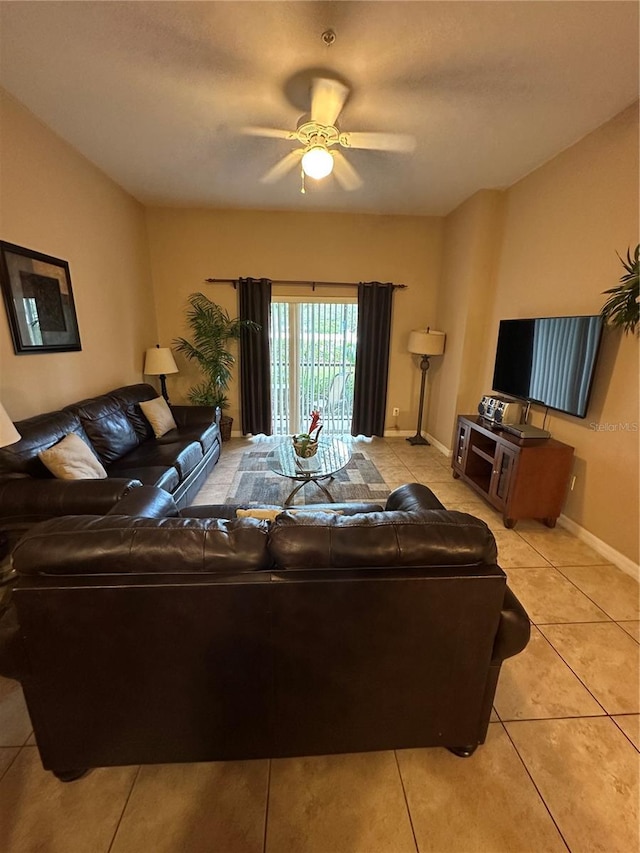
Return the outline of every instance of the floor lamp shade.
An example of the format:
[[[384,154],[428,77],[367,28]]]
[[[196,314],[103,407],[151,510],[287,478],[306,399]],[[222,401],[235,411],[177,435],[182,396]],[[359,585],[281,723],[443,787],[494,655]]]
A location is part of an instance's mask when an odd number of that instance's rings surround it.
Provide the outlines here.
[[[421,379],[420,399],[416,434],[406,440],[413,445],[429,445],[427,439],[422,436],[421,432],[427,371],[429,367],[429,357],[443,355],[445,344],[445,333],[428,328],[421,330],[412,330],[409,336],[408,348],[409,352],[422,355],[420,366],[422,374]]]
[[[166,375],[179,372],[170,348],[157,346],[146,350],[144,367],[143,371],[145,375],[154,375],[159,376],[160,380],[163,397],[169,402],[166,388]]]
[[[444,332],[427,330],[414,330],[410,332],[408,347],[409,352],[419,354],[431,356],[440,355],[444,354],[445,336]]]
[[[21,439],[21,436],[13,424],[2,404],[0,402],[0,447],[4,447],[15,443]]]

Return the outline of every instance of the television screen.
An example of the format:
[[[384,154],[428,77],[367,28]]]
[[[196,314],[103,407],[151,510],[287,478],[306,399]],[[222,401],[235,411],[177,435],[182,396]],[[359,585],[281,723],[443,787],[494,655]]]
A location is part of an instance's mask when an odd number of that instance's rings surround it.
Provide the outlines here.
[[[583,418],[586,414],[602,329],[602,317],[596,316],[559,317],[503,320],[500,323],[493,380],[493,391],[529,401]]]

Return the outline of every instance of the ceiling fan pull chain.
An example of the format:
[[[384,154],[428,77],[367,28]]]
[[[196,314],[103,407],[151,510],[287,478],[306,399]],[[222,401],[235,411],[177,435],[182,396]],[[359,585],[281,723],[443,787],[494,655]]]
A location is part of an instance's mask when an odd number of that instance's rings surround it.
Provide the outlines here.
[[[305,173],[303,169],[301,169],[301,191],[300,189],[301,194],[306,194],[305,183]]]

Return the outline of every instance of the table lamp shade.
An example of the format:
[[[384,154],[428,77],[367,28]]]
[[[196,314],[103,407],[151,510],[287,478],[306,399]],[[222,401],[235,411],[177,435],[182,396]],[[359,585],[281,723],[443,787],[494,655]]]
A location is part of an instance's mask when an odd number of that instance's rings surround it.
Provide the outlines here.
[[[414,330],[410,332],[408,347],[408,351],[412,353],[431,356],[442,355],[444,351],[445,339],[445,332],[431,330],[428,328],[421,330]]]
[[[20,440],[21,437],[1,403],[0,404],[0,447],[8,446]]]
[[[170,374],[179,372],[170,348],[157,346],[146,350],[144,369],[143,371],[145,375],[157,375],[155,376]]]

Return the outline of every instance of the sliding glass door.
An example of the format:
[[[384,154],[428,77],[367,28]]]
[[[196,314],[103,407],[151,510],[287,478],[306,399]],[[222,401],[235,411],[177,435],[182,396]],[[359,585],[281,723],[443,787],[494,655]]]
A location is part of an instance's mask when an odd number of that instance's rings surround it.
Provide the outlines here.
[[[274,434],[284,435],[308,431],[311,410],[319,409],[322,414],[324,435],[336,435],[350,432],[353,409],[353,386],[356,346],[357,320],[357,302],[348,300],[314,301],[293,300],[289,298],[285,301],[273,300],[271,306],[270,342],[271,356],[272,410]]]

